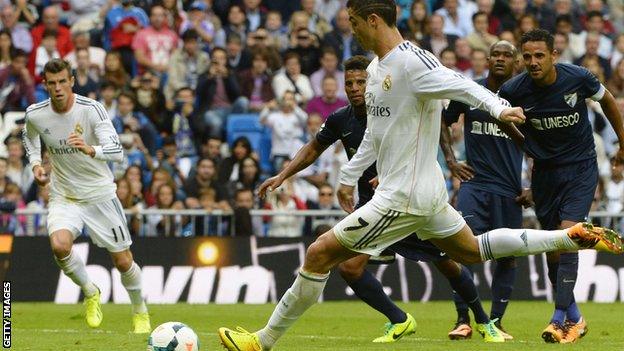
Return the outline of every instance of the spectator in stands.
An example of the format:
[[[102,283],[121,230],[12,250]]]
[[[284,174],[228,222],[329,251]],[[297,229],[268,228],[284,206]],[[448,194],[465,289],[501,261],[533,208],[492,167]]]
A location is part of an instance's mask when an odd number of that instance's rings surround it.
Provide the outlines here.
[[[72,68],[76,68],[77,64],[76,53],[77,49],[84,49],[88,50],[90,61],[89,71],[93,71],[97,70],[100,75],[104,70],[104,64],[106,56],[106,52],[103,48],[90,45],[90,35],[88,31],[80,30],[72,30],[72,38],[74,49],[63,58],[72,65]]]
[[[172,124],[166,129],[174,138],[177,149],[181,171],[186,179],[192,165],[197,160],[199,147],[204,136],[205,125],[202,114],[197,111],[194,106],[196,105],[194,90],[187,87],[183,87],[178,90],[175,95],[175,106],[172,112],[172,118],[167,119]]]
[[[573,5],[572,0],[554,0],[554,9],[558,19],[561,15],[569,17],[571,19],[575,19],[580,18],[580,15]],[[571,30],[575,33],[579,33],[583,28],[581,22],[577,20],[572,21],[569,23],[573,26]],[[558,24],[555,25],[559,31]],[[572,39],[570,42],[572,43]],[[558,20],[555,21],[558,22]]]
[[[438,9],[435,13],[444,19],[444,25],[443,32],[448,35],[455,35],[459,37],[464,37],[473,32],[471,17],[473,13],[465,6],[459,6],[458,0],[444,0],[442,8]]]
[[[238,180],[240,163],[245,158],[250,156],[257,159],[257,157],[253,151],[249,140],[247,137],[241,136],[234,140],[232,147],[232,151],[231,155],[223,160],[219,165],[219,174],[218,178],[220,182],[225,183]]]
[[[10,233],[16,236],[21,236],[25,235],[27,220],[26,216],[22,215],[16,216],[9,213],[0,214],[0,228],[6,229],[2,233]],[[5,187],[3,194],[2,200],[14,203],[16,209],[25,209],[26,205],[23,199],[22,193],[18,185],[13,183],[8,183]]]
[[[237,73],[243,70],[249,69],[251,66],[251,54],[243,45],[242,39],[238,33],[233,32],[228,35],[226,45],[226,49],[228,61],[228,67],[233,70]]]
[[[228,199],[233,199],[236,192],[241,189],[246,189],[255,190],[259,184],[261,172],[260,166],[257,160],[249,156],[248,156],[239,161],[238,179],[235,181],[231,181],[227,182],[225,187]]]
[[[257,216],[252,217],[250,214],[250,210],[256,208],[254,201],[253,189],[238,189],[235,194],[234,199],[234,223],[233,234],[236,236],[263,235],[263,230],[262,219]]]
[[[612,77],[608,80],[607,87],[610,92],[616,97],[620,96],[624,96],[624,58],[619,61],[618,65],[614,69]]]
[[[520,40],[523,34],[535,29],[539,28],[539,24],[536,18],[531,14],[524,14],[518,19],[518,23],[514,32],[516,38],[516,42],[520,42]]]
[[[472,50],[468,43],[466,39],[460,38],[455,42],[455,46],[454,50],[457,58],[456,66],[459,71],[464,72],[471,68],[471,58]]]
[[[493,13],[494,5],[494,0],[476,0],[478,12],[483,12],[487,15],[488,25],[488,33],[492,35],[498,35],[502,29],[502,27],[500,19],[497,15]]]
[[[35,214],[27,216],[25,234],[29,236],[37,236],[41,235],[43,236],[48,234],[47,225],[47,215],[43,214]],[[42,211],[47,208],[49,201],[49,191],[50,187],[46,186],[38,186],[38,197],[34,200],[30,201],[26,206],[27,210]]]
[[[582,63],[588,59],[596,59],[599,63],[604,73],[605,79],[609,79],[611,76],[611,66],[609,60],[604,58],[599,55],[600,35],[597,33],[591,32],[587,34],[585,41],[585,54],[580,57],[574,61],[574,64],[579,65],[579,66],[584,64]]]
[[[571,50],[569,46],[568,36],[557,32],[554,36],[554,47],[557,51],[559,53],[558,58],[558,63],[563,63],[572,64],[574,60],[574,57]]]
[[[291,42],[293,43],[292,47],[289,51],[295,52],[299,55],[299,59],[301,66],[301,72],[307,76],[311,75],[313,73],[319,68],[320,64],[319,62],[321,54],[318,37],[306,28],[301,28],[291,33]]]
[[[614,70],[618,64],[624,57],[624,32],[623,32],[617,36],[614,40],[614,49],[611,58],[611,65]]]
[[[9,178],[7,174],[8,168],[8,162],[7,158],[1,157],[0,158],[0,193],[4,193],[4,189],[6,188],[6,185],[12,182],[10,178]]]
[[[315,34],[321,39],[328,33],[332,31],[332,27],[325,18],[319,15],[316,11],[316,0],[301,0],[301,5],[302,11],[306,13],[309,18],[307,27],[311,33]]]
[[[56,40],[56,48],[60,56],[63,57],[73,50],[73,44],[71,38],[71,34],[68,28],[60,24],[59,8],[55,5],[51,5],[43,9],[42,18],[42,22],[31,30],[31,34],[33,42],[33,48],[38,48],[43,39],[44,32],[49,31],[54,31],[57,33]],[[34,73],[36,50],[32,50],[29,64],[31,73]]]
[[[284,57],[284,68],[274,76],[272,83],[273,90],[277,99],[282,99],[286,91],[290,91],[294,92],[297,103],[304,105],[314,96],[314,93],[309,78],[305,75],[301,73],[301,67],[299,55],[294,52],[287,52]]]
[[[222,160],[221,150],[222,144],[222,140],[219,138],[207,137],[205,141],[201,147],[201,158],[210,158],[216,165],[220,165]]]
[[[446,48],[454,49],[455,42],[458,38],[458,36],[451,34],[445,34],[443,30],[444,28],[444,18],[439,15],[435,14],[430,16],[429,27],[429,34],[424,37],[421,44],[422,48],[431,52],[438,57],[440,57],[442,50]]]
[[[145,207],[141,199],[138,199],[132,194],[130,184],[126,178],[120,178],[115,182],[117,186],[116,193],[124,210],[131,210],[132,214],[125,216],[129,218],[128,225],[131,236],[138,236],[141,228],[141,220],[138,212]]]
[[[223,37],[225,36],[224,31],[216,26],[210,19],[207,12],[209,8],[207,4],[204,1],[198,0],[192,3],[189,10],[187,20],[182,23],[179,33],[182,33],[184,40],[184,33],[193,28],[197,33],[199,37],[198,41],[200,49],[205,52],[209,52],[218,34]]]
[[[505,30],[514,31],[517,27],[520,20],[523,15],[527,14],[528,6],[528,0],[510,0],[508,3],[509,11],[504,13],[501,19],[502,29]]]
[[[206,158],[202,158],[197,163],[195,176],[190,178],[185,181],[183,189],[186,195],[185,204],[187,208],[198,208],[202,207],[200,200],[201,193],[206,190],[211,189],[215,192],[215,202],[216,206],[212,209],[220,209],[226,211],[231,209],[228,203],[228,196],[227,191],[218,181],[216,165],[213,160]]]
[[[411,5],[410,10],[410,17],[403,19],[399,22],[398,28],[404,38],[419,43],[428,32],[427,23],[428,22],[427,5],[424,0],[414,0]]]
[[[224,28],[226,39],[231,33],[235,33],[239,35],[242,43],[246,42],[246,37],[248,30],[246,16],[243,8],[239,5],[234,4],[229,7],[227,19],[227,24]]]
[[[44,66],[47,62],[54,58],[59,58],[61,57],[56,47],[57,39],[57,32],[53,30],[45,30],[42,37],[40,44],[36,49],[35,58],[35,68],[34,73],[36,78],[40,76]]]
[[[177,33],[181,33],[180,31],[182,23],[187,19],[187,15],[185,11],[178,6],[182,4],[177,0],[162,0],[161,3],[165,11],[167,27]]]
[[[317,0],[315,4],[314,11],[322,18],[328,23],[333,23],[336,15],[343,5],[343,1],[339,0]]]
[[[7,171],[6,174],[12,183],[16,184],[21,190],[19,191],[26,193],[34,180],[34,177],[31,169],[26,164],[24,157],[24,151],[20,138],[12,137],[7,141],[8,157]]]
[[[11,34],[9,30],[5,28],[0,30],[0,70],[6,67],[10,64],[11,60],[10,54],[14,47],[12,41]]]
[[[322,95],[322,82],[325,76],[331,76],[335,78],[338,85],[338,97],[346,100],[346,95],[344,92],[344,74],[338,67],[338,58],[335,51],[332,47],[323,47],[320,60],[321,67],[310,76],[310,81],[316,97]]]
[[[554,10],[551,5],[551,2],[546,0],[532,0],[528,7],[527,12],[533,15],[539,23],[538,27],[547,30],[551,33],[555,31],[555,27],[556,15]]]
[[[455,52],[450,48],[447,48],[443,49],[440,55],[440,62],[446,67],[455,71],[459,72],[458,68],[457,67],[457,56]]]
[[[601,13],[597,11],[592,11],[587,14],[586,30],[582,31],[579,35],[581,40],[586,40],[588,33],[594,33],[599,36],[599,40],[598,55],[606,59],[610,59],[613,49],[613,42],[608,36],[604,34],[604,21],[603,17]]]
[[[585,51],[583,46],[585,45],[581,37],[577,34],[573,32],[573,23],[571,15],[559,15],[556,20],[556,32],[567,36],[570,49],[574,58],[575,59],[583,55]]]
[[[281,14],[277,11],[271,11],[267,13],[267,17],[265,26],[269,36],[275,47],[281,52],[285,50],[288,46],[288,37],[286,28],[283,24]]]
[[[108,51],[112,49],[120,52],[124,68],[129,73],[133,73],[134,53],[132,45],[135,34],[142,28],[149,26],[149,18],[143,9],[134,5],[134,0],[121,0],[119,4],[112,7],[106,15],[104,23],[104,48]]]
[[[118,105],[116,97],[118,93],[118,91],[112,83],[107,81],[103,81],[100,86],[99,92],[100,98],[99,102],[103,105],[110,119],[113,121],[117,114],[117,105]]]
[[[296,210],[305,209],[305,203],[298,198],[293,191],[292,188],[287,186],[289,183],[285,183],[274,191],[268,196],[264,208],[279,211],[287,211],[291,212]],[[270,225],[268,233],[268,237],[297,237],[301,235],[303,219],[302,217],[291,215],[275,215],[270,218]]]
[[[163,147],[157,151],[156,157],[157,157],[159,167],[161,167],[166,170],[174,181],[176,188],[177,189],[182,187],[193,164],[193,159],[189,158],[182,158],[178,156],[178,149],[176,146],[175,138],[172,136],[168,136],[163,139]]]
[[[157,167],[152,173],[152,177],[146,189],[142,194],[144,198],[145,204],[148,206],[154,206],[156,203],[156,197],[158,188],[163,184],[167,184],[174,188],[176,187],[175,181],[171,175],[168,170],[163,167]],[[129,174],[128,172],[124,178],[128,179],[131,185],[131,191],[135,194],[133,183],[136,183],[136,179],[142,179],[139,177],[135,176],[135,180],[129,179]],[[128,168],[129,172],[131,169],[138,169],[138,173],[141,169],[135,166],[132,166]],[[139,180],[137,185],[142,185],[141,181]]]
[[[312,210],[340,210],[340,208],[335,205],[334,188],[329,184],[324,182],[318,189],[318,201],[306,201],[306,208]],[[324,233],[324,230],[328,225],[331,229],[340,219],[340,217],[332,216],[309,216],[305,218],[304,235],[316,237]]]
[[[15,5],[15,9],[16,13],[17,21],[25,26],[29,27],[35,24],[39,18],[39,14],[38,14],[36,6],[32,4],[25,0],[16,0],[12,1]]]
[[[337,93],[339,89],[337,80],[331,75],[324,76],[322,83],[322,94],[310,100],[306,108],[307,114],[317,113],[321,115],[324,122],[329,115],[338,109],[348,104],[347,101],[337,96]]]
[[[130,78],[128,74],[123,65],[122,60],[121,54],[117,51],[111,51],[106,53],[104,64],[104,68],[103,75],[101,80],[105,81],[112,85],[116,89],[122,89],[130,85]]]
[[[471,58],[471,68],[465,72],[465,75],[474,80],[486,78],[488,74],[488,64],[487,60],[488,56],[488,51],[480,49],[476,49],[472,51]]]
[[[284,160],[287,159],[303,145],[304,128],[306,127],[307,114],[297,105],[294,92],[290,91],[286,91],[283,96],[278,102],[274,100],[268,104],[262,111],[260,115],[260,122],[272,129],[272,142],[271,155],[274,169],[280,169]]]
[[[252,32],[263,26],[266,20],[267,13],[266,8],[261,6],[261,0],[243,0],[243,4],[246,18],[248,23],[248,31]]]
[[[355,55],[365,55],[366,53],[357,42],[353,36],[353,35],[349,21],[349,15],[345,7],[337,12],[335,19],[336,24],[334,30],[324,36],[322,46],[331,46],[337,54],[340,63],[349,58]]]
[[[181,48],[175,50],[172,56],[168,71],[168,78],[165,93],[167,100],[173,99],[174,92],[183,87],[187,87],[196,90],[199,76],[207,71],[210,64],[210,60],[209,55],[205,52],[200,50],[199,43],[199,35],[196,29],[189,29],[182,34],[183,44]]]
[[[491,45],[498,41],[498,37],[489,33],[488,30],[488,15],[484,12],[476,12],[472,17],[472,19],[474,30],[471,34],[466,37],[466,39],[472,49],[479,49],[483,50],[488,51]]]
[[[269,34],[266,28],[258,28],[255,32],[251,32],[247,37],[247,48],[252,55],[256,51],[266,51],[266,58],[268,65],[269,72],[273,73],[281,68],[281,56],[279,47],[277,47]]]
[[[252,54],[252,67],[239,73],[238,79],[241,90],[241,94],[249,100],[249,111],[258,112],[262,110],[266,103],[274,99],[275,97],[271,84],[271,77],[268,70],[268,51],[265,49],[255,49]]]
[[[166,73],[170,61],[171,55],[178,45],[178,35],[167,27],[165,8],[161,5],[153,5],[150,11],[150,25],[138,31],[132,41],[132,47],[136,61],[143,70],[151,70],[158,74],[162,74]]]
[[[170,118],[171,114],[166,105],[166,99],[160,87],[160,78],[156,75],[152,74],[151,71],[146,71],[141,75],[134,78],[131,82],[131,87],[136,91],[136,110],[142,113],[149,118],[152,123],[156,126],[159,131],[165,130],[169,127],[171,122]]]
[[[76,50],[77,62],[77,66],[74,70],[75,81],[73,91],[79,95],[86,96],[92,99],[97,99],[97,95],[99,88],[96,80],[98,76],[92,76],[90,69],[92,65],[90,60],[89,51],[84,48]]]
[[[146,216],[147,227],[146,236],[159,236],[172,237],[181,232],[183,227],[189,220],[186,216],[178,215],[166,215],[154,214]],[[149,208],[158,209],[183,210],[184,206],[182,202],[176,199],[176,189],[172,185],[165,183],[158,187],[156,194],[156,205]]]
[[[241,95],[241,91],[236,74],[227,66],[227,54],[225,50],[221,48],[216,48],[212,50],[211,64],[207,72],[198,78],[197,95],[201,97],[198,102],[198,112],[202,114],[210,136],[221,137],[224,135],[224,127],[228,115],[232,113],[245,113],[248,109],[249,101],[246,97]]]
[[[10,65],[0,70],[0,112],[4,113],[8,111],[24,111],[28,105],[35,103],[34,90],[34,83],[26,66],[27,65],[28,55],[22,49],[16,49],[11,52],[11,61]]]
[[[0,11],[0,18],[3,29],[11,33],[12,42],[15,47],[20,49],[27,53],[31,52],[33,48],[33,40],[30,32],[29,32],[27,27],[17,22],[17,15],[14,6],[7,4],[2,7]]]
[[[124,151],[123,160],[120,162],[112,165],[112,170],[116,177],[123,175],[128,167],[134,165],[139,166],[143,175],[149,177],[150,171],[154,168],[152,159],[139,134],[131,131],[127,126],[123,132],[119,134],[119,139]]]

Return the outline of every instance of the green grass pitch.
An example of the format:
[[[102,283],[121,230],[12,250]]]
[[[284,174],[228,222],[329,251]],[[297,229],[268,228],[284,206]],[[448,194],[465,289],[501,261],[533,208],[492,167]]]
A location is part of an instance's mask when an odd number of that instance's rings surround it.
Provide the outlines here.
[[[304,316],[277,345],[276,350],[421,350],[434,351],[541,350],[598,350],[603,351],[624,350],[624,334],[622,330],[622,320],[624,309],[623,304],[581,304],[580,308],[588,322],[589,334],[576,345],[550,345],[542,342],[540,335],[552,312],[552,305],[545,302],[511,302],[503,324],[517,340],[503,344],[485,344],[477,333],[469,341],[449,341],[446,335],[455,317],[452,302],[413,303],[400,305],[407,311],[413,314],[418,323],[417,334],[405,338],[394,344],[374,344],[370,341],[383,333],[384,317],[361,302],[331,302],[319,304],[310,309]],[[94,351],[145,350],[147,337],[130,334],[130,307],[126,305],[103,305],[104,319],[100,330],[91,330],[85,325],[83,307],[79,305],[56,305],[49,303],[14,303],[12,307],[12,349],[40,351],[77,350]],[[178,304],[149,306],[152,317],[152,327],[167,321],[180,321],[189,325],[198,333],[202,350],[221,350],[216,331],[219,326],[233,327],[240,325],[251,331],[262,327],[272,310],[274,305],[199,305]]]

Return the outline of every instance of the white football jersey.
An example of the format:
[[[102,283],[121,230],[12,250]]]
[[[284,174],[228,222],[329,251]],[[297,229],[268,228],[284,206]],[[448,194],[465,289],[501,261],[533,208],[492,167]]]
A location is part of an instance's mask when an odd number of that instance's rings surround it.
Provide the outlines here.
[[[386,208],[421,216],[433,215],[443,208],[448,199],[444,177],[437,160],[441,117],[441,103],[438,99],[453,99],[484,110],[497,117],[509,104],[473,81],[443,66],[433,54],[405,41],[390,51],[381,59],[375,57],[367,68],[368,78],[365,95],[367,108],[367,128],[362,142],[356,154],[341,170],[340,183],[347,185],[355,185],[362,172],[376,160],[379,184],[372,199]]]
[[[107,161],[121,161],[123,157],[123,150],[111,121],[103,106],[97,101],[75,94],[74,104],[68,112],[60,114],[53,110],[49,99],[40,103],[29,106],[26,112],[26,123],[22,134],[24,145],[31,167],[41,163],[41,138],[46,146],[52,167],[50,182],[50,191],[51,201],[60,200],[82,203],[95,203],[111,199],[115,196],[116,187],[112,173],[107,165]],[[71,132],[81,135],[85,143],[94,147],[96,154],[93,158],[72,147],[67,144],[67,140]]]

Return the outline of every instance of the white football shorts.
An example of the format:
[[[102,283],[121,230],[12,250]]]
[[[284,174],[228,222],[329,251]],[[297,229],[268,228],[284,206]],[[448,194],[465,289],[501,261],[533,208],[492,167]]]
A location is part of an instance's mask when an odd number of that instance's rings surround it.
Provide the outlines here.
[[[391,245],[414,233],[422,240],[435,239],[442,239],[458,233],[466,224],[462,216],[451,206],[447,204],[436,214],[429,216],[418,216],[411,214],[380,207],[372,200],[346,217],[333,228],[337,240],[345,247],[353,251],[376,256],[380,255],[382,251]]]
[[[73,235],[75,240],[81,233],[83,228],[87,227],[87,232],[93,243],[99,247],[107,249],[110,252],[119,252],[128,249],[132,243],[122,206],[117,197],[112,199],[93,204],[84,204],[62,201],[54,201],[49,204],[47,223],[48,232],[50,235],[56,231],[63,229],[69,230]]]

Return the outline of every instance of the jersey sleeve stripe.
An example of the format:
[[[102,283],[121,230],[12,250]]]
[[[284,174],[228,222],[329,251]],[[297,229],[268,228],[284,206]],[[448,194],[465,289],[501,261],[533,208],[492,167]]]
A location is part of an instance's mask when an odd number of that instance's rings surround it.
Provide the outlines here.
[[[103,119],[101,120],[104,121],[105,121],[110,118],[108,118],[108,114],[104,109],[102,105],[96,102],[95,101],[94,105],[96,109],[97,110],[98,110]]]

